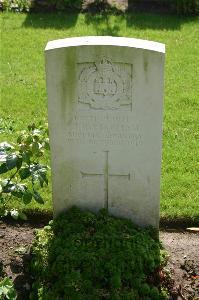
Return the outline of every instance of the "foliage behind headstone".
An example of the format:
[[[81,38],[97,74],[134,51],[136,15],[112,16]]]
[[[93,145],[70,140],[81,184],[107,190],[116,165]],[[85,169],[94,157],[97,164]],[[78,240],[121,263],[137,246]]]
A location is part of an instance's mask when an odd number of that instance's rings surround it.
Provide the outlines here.
[[[104,7],[111,9],[112,7],[114,11],[114,5],[115,1],[113,1],[113,8],[110,3],[106,0],[100,0],[88,1],[88,6],[87,6],[86,1],[82,0],[1,0],[0,5],[4,11],[5,10],[20,12],[32,10],[41,11],[62,11],[70,9],[74,10],[80,10],[85,7],[89,7],[91,6],[91,11],[95,7],[97,12],[104,11]],[[143,9],[152,6],[153,8],[149,10],[152,12],[154,7],[156,12],[156,10],[164,11],[171,12],[181,15],[192,15],[199,14],[199,0],[128,0],[128,4],[131,9],[129,10],[134,10],[135,7],[142,7]],[[163,6],[165,9],[160,8]]]
[[[175,13],[179,15],[192,15],[199,14],[199,0],[129,0],[129,6],[133,8],[132,9],[137,7],[138,5],[138,9],[140,7],[142,7],[143,12],[145,9],[151,8],[149,12],[153,12],[153,8],[156,11],[164,11],[172,13]]]
[[[5,0],[1,1],[2,3],[3,10],[4,10],[20,12],[25,11],[29,11],[29,10],[31,6],[32,1],[30,0]]]

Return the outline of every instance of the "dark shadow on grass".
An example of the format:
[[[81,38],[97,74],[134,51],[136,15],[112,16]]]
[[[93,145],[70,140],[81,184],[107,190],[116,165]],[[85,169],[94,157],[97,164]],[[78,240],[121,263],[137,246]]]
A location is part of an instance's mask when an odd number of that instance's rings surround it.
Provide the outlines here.
[[[123,35],[120,30],[120,22],[126,24],[127,29],[136,29],[143,30],[147,29],[160,30],[180,30],[181,26],[186,23],[193,22],[196,17],[187,17],[171,15],[166,14],[164,15],[148,13],[133,13],[131,12],[123,13],[117,10],[109,10],[109,9],[96,14],[95,10],[91,10],[85,13],[85,20],[86,24],[91,25],[95,28],[97,35],[110,35],[114,36]],[[59,13],[28,13],[23,25],[25,27],[39,28],[46,29],[51,28],[59,30],[63,30],[75,27],[77,22],[78,17],[79,13],[70,13],[63,12]],[[114,14],[117,17],[114,19],[109,17]]]
[[[143,30],[147,29],[160,30],[180,30],[182,25],[186,23],[193,22],[195,21],[196,17],[192,16],[190,17],[180,16],[165,14],[166,15],[148,13],[142,12],[144,13],[130,13],[126,14],[126,25],[129,29],[131,27],[137,29]]]
[[[110,19],[110,15],[105,12],[100,14],[86,14],[86,20],[87,24],[91,24],[95,26],[96,31],[98,35],[111,35],[115,36],[122,35],[120,29],[120,24],[122,23],[126,24],[126,28],[129,29],[131,28],[137,30],[137,29],[142,30],[150,29],[155,30],[180,30],[181,26],[186,23],[193,22],[195,19],[195,17],[183,17],[171,15],[162,15],[147,13],[117,13],[117,17],[114,21]]]
[[[23,24],[23,27],[31,27],[37,29],[37,28],[46,29],[50,28],[59,30],[63,30],[75,27],[77,21],[78,15],[78,13],[71,13],[58,12],[54,13],[31,13],[27,14],[27,16]]]
[[[100,35],[105,36],[103,35],[110,36],[118,36],[120,31],[120,27],[119,23],[121,22],[116,22],[116,19],[113,23],[113,20],[110,20],[109,16],[111,16],[105,12],[100,14],[95,14],[87,13],[85,19],[86,24],[88,25],[92,24],[93,28],[94,27],[97,34],[98,35]],[[120,17],[120,20],[123,19],[123,16],[118,16],[118,20]]]

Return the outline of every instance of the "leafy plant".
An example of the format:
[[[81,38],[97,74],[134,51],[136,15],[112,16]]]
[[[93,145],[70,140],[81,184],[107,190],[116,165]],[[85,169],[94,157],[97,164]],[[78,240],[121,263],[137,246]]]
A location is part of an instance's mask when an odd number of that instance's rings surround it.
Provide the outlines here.
[[[29,126],[27,131],[22,131],[17,139],[17,143],[11,145],[10,143],[4,142],[0,144],[0,172],[3,176],[0,180],[0,203],[3,204],[3,209],[0,215],[6,215],[9,213],[14,219],[20,218],[24,219],[27,217],[22,213],[15,209],[13,209],[8,212],[6,209],[6,204],[11,197],[15,197],[23,201],[24,204],[28,204],[33,199],[42,205],[44,201],[38,190],[39,186],[41,188],[48,184],[47,171],[49,166],[39,163],[44,158],[45,150],[49,150],[48,128],[41,125],[38,128],[33,124]]]
[[[24,11],[29,11],[29,9],[31,6],[31,0],[3,0],[2,2],[3,8],[4,10],[11,11],[21,12]]]
[[[198,14],[199,12],[199,0],[172,0],[171,2],[173,5],[173,9],[179,14],[183,15]]]
[[[173,12],[175,12],[180,15],[187,15],[198,14],[199,12],[199,0],[155,0],[161,4],[161,2],[165,3]]]
[[[5,299],[11,300],[15,300],[17,297],[17,295],[12,282],[8,277],[5,277],[0,283],[0,299],[3,300],[7,300]]]
[[[32,250],[31,273],[34,277],[30,299],[48,300],[53,299],[79,299],[83,300],[104,299],[132,299],[136,300],[145,299],[166,299],[165,288],[163,294],[159,276],[166,262],[166,254],[158,240],[153,228],[141,229],[136,226],[129,220],[121,219],[109,216],[106,210],[101,210],[98,215],[88,212],[83,212],[74,207],[53,221],[50,221],[49,225],[36,232],[36,237],[33,243]]]
[[[66,10],[68,8],[79,9],[81,8],[82,0],[49,0],[49,4],[50,3],[58,10]]]
[[[199,14],[199,0],[153,0],[150,2],[155,4],[157,8],[159,7],[161,8],[162,4],[169,11],[175,13],[179,15],[195,15]],[[128,3],[135,4],[143,4],[143,8],[147,0],[130,0],[130,2]]]

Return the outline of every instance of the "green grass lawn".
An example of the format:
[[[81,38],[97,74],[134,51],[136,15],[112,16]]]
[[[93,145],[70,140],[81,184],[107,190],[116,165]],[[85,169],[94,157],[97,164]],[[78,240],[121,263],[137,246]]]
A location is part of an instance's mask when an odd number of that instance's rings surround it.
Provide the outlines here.
[[[192,221],[199,222],[198,178],[197,161],[198,150],[197,145],[197,115],[199,88],[199,61],[198,57],[199,41],[199,18],[185,18],[173,16],[163,16],[147,14],[133,14],[116,16],[112,15],[106,16],[99,15],[93,16],[86,14],[20,14],[2,13],[1,18],[1,103],[0,127],[5,129],[0,136],[0,141],[14,141],[18,131],[26,128],[29,123],[47,120],[44,57],[44,49],[47,41],[71,36],[94,35],[108,35],[140,38],[162,42],[166,44],[165,88],[163,147],[161,194],[161,216],[167,220],[186,219]],[[24,208],[42,211],[51,211],[51,186],[43,192],[47,203],[43,206],[33,203]],[[13,199],[9,206],[22,207],[20,203]],[[13,131],[8,129],[11,123]]]

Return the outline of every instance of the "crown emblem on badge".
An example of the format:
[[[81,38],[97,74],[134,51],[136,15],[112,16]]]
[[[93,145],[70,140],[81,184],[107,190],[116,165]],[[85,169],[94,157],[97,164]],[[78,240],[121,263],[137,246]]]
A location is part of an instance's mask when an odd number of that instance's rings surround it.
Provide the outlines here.
[[[108,72],[112,71],[113,67],[112,69],[112,64],[108,59],[104,58],[103,57],[99,64],[97,64],[97,68],[99,72]]]
[[[86,66],[82,68],[79,74],[78,93],[78,101],[79,103],[87,105],[87,107],[92,109],[111,110],[118,109],[122,106],[131,106],[132,101],[131,99],[131,65],[127,65],[123,64],[119,63],[113,63],[109,58],[103,57],[99,63],[91,63],[81,64]],[[125,72],[125,68],[129,70],[130,72]],[[123,65],[123,69],[119,66]]]

